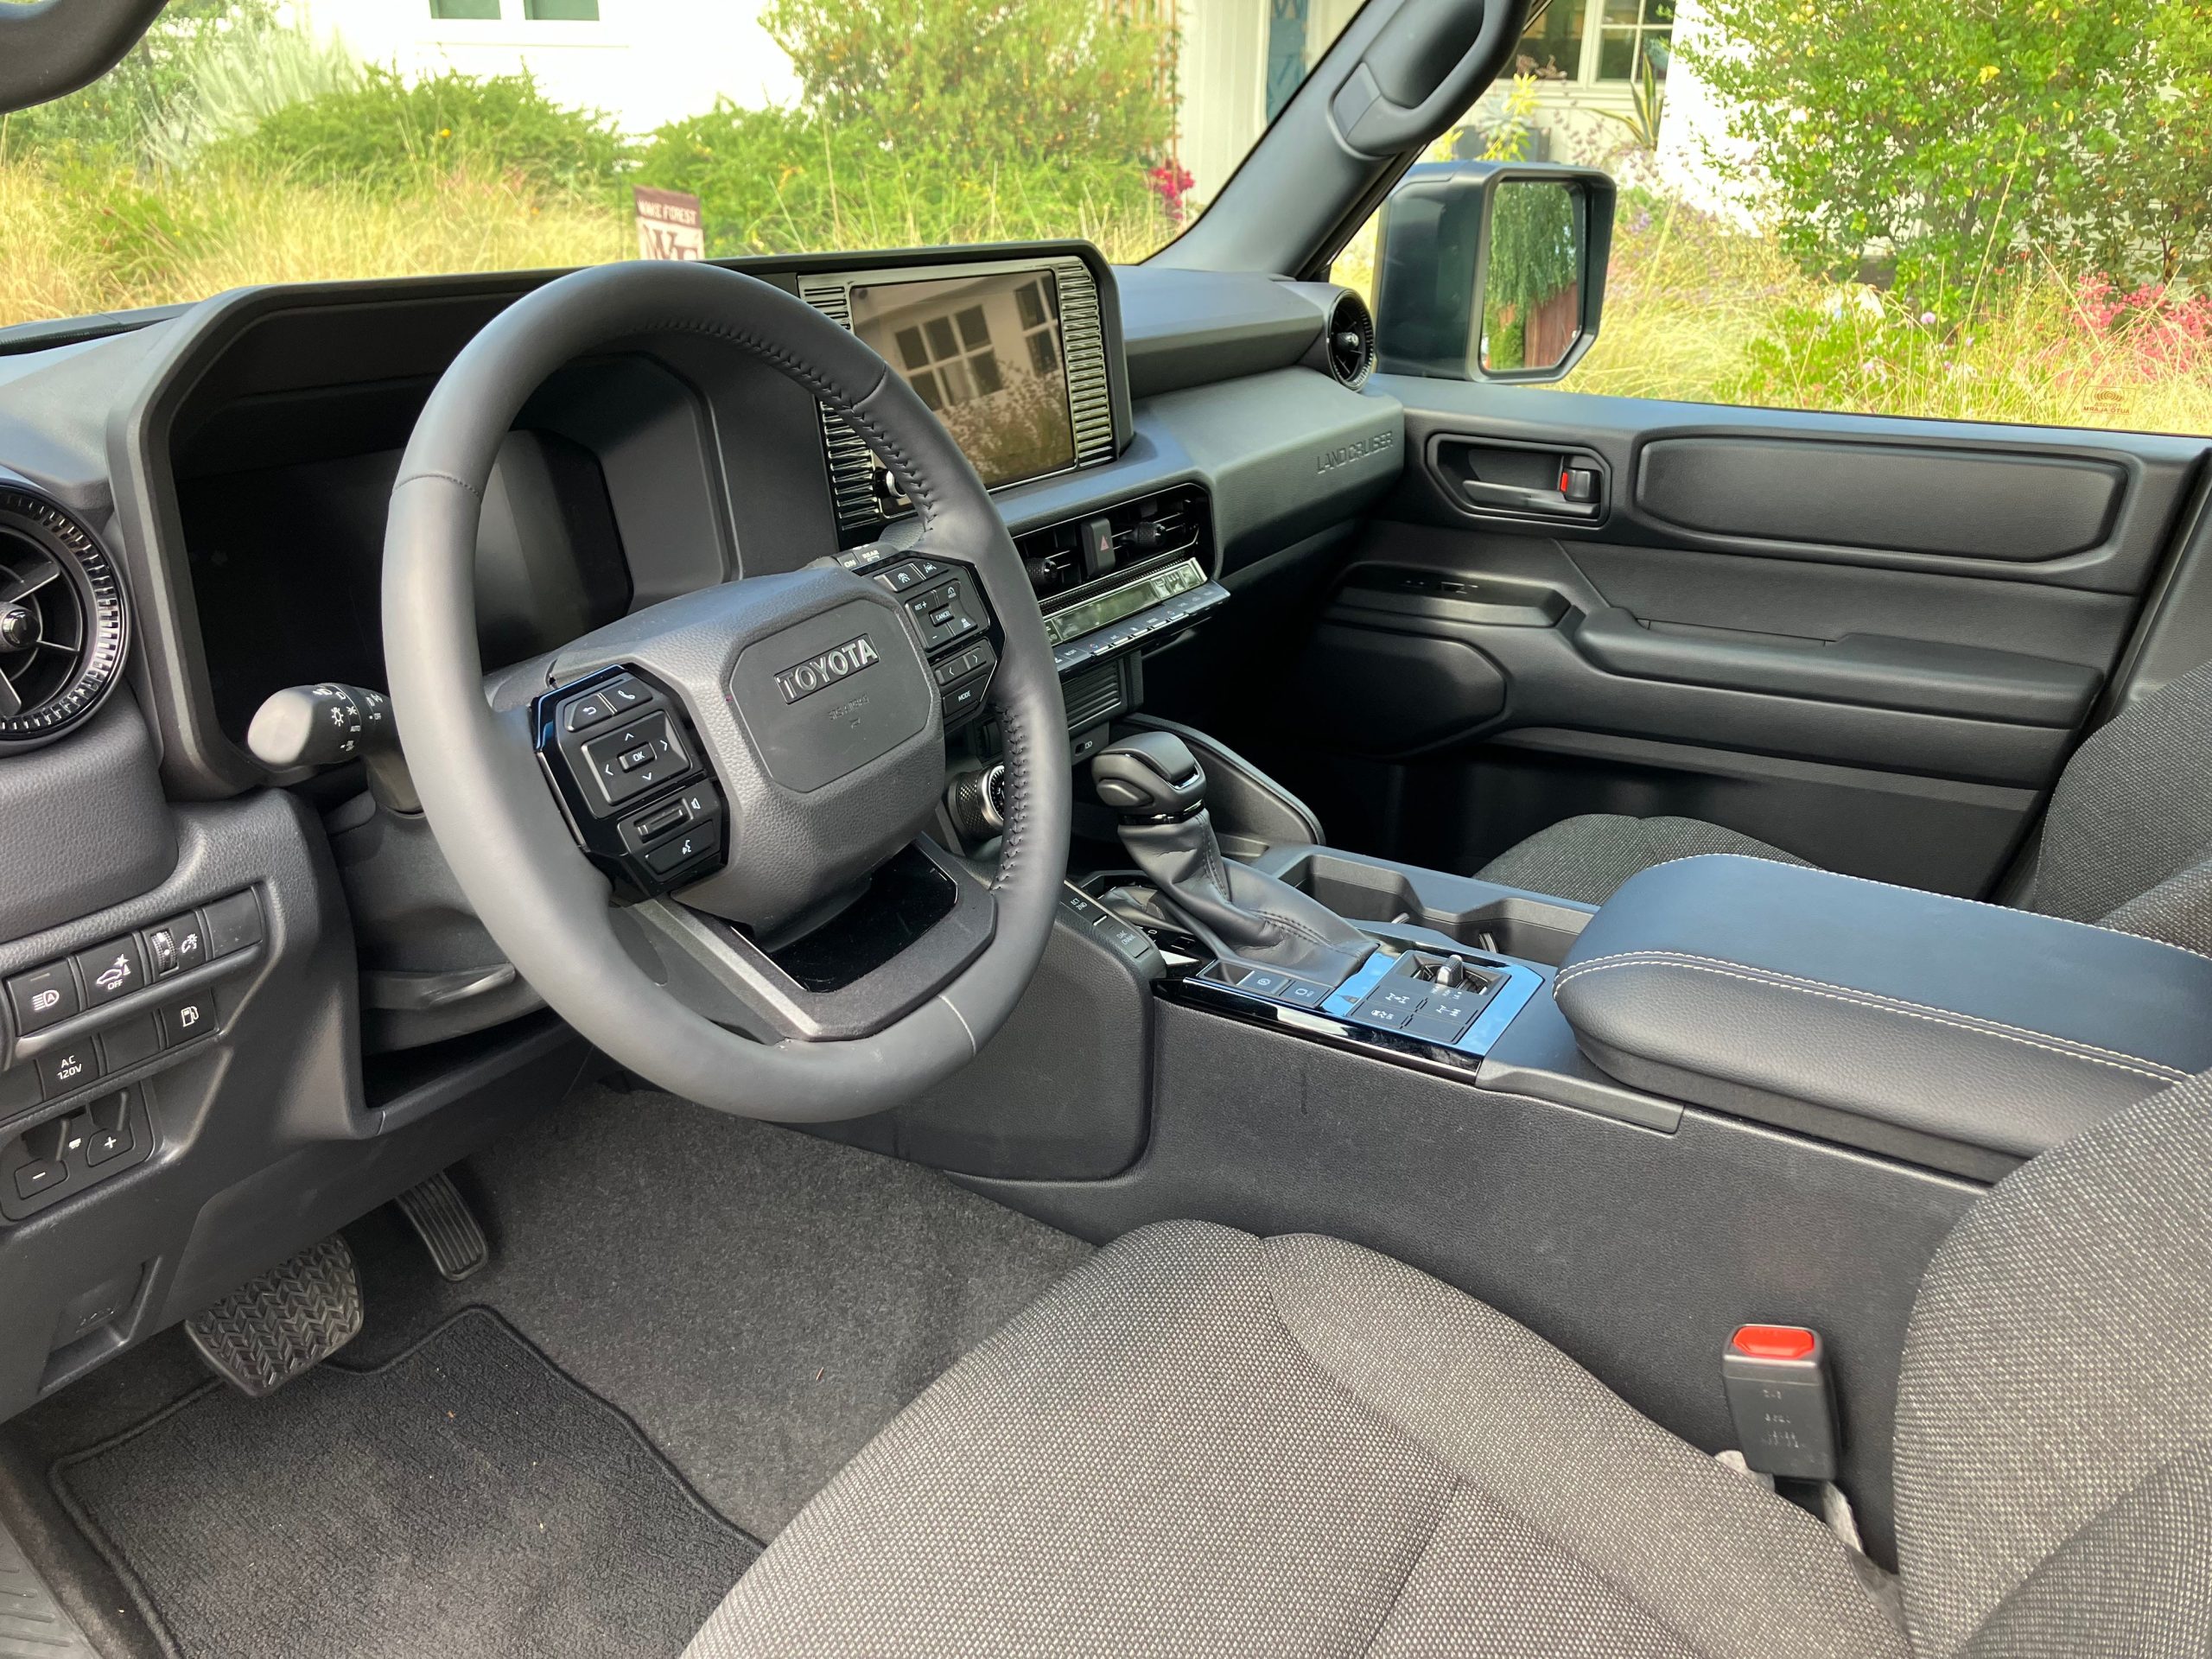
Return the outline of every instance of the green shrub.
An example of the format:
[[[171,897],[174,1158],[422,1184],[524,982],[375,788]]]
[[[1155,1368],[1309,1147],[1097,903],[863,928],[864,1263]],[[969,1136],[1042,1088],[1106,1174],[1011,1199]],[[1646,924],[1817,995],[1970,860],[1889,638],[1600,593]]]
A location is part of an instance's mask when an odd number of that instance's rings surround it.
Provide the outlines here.
[[[1166,221],[1160,195],[1145,176],[1166,152],[1174,121],[1171,89],[1172,38],[1096,0],[772,0],[761,22],[791,59],[804,91],[797,110],[743,110],[728,103],[658,129],[642,149],[638,181],[692,192],[702,200],[710,253],[721,255],[868,245],[887,246],[1088,234],[1155,245]]]
[[[1110,225],[1156,224],[1160,204],[1141,168],[1125,160],[1076,156],[1055,160],[954,151],[917,133],[896,146],[884,143],[872,123],[829,123],[795,111],[741,109],[725,102],[706,113],[670,124],[654,133],[639,155],[637,181],[693,193],[702,200],[709,254],[717,257],[842,247],[919,245],[1081,234]]]
[[[2123,281],[2212,276],[2212,27],[2201,0],[2157,0],[2125,7],[2031,0],[1963,6],[1952,0],[1854,0],[1817,9],[1796,0],[1708,0],[1712,39],[1683,43],[1683,54],[1728,102],[1730,128],[1753,152],[1738,175],[1764,181],[1785,246],[1810,273],[1850,275],[1870,256],[1893,260],[1895,282],[1914,304],[1952,319],[1967,315],[2008,264],[2043,260],[2075,275],[2094,270]]]
[[[188,85],[152,125],[143,146],[155,162],[173,171],[187,167],[210,144],[248,135],[280,109],[359,86],[363,67],[337,38],[316,35],[296,27],[254,26],[232,29],[196,57]]]
[[[139,41],[112,70],[83,89],[47,104],[0,117],[0,155],[10,160],[32,159],[55,165],[82,164],[151,168],[154,137],[185,107],[204,65],[233,35],[276,29],[275,0],[171,0]]]
[[[556,104],[544,95],[528,74],[479,79],[452,71],[410,84],[391,70],[372,67],[359,83],[271,112],[247,135],[209,147],[207,157],[221,164],[283,174],[308,181],[339,180],[382,188],[409,189],[460,170],[520,177],[536,188],[586,195],[609,194],[623,170],[625,144],[607,115]]]

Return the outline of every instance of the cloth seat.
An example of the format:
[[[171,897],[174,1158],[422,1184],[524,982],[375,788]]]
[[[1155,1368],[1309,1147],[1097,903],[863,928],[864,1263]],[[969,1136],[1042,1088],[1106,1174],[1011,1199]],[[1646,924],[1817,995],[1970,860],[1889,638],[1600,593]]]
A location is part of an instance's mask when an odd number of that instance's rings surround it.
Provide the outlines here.
[[[2085,740],[2061,775],[2046,815],[2035,876],[2019,906],[2068,919],[2099,923],[2198,950],[2212,951],[2212,793],[2202,759],[2212,744],[2212,664],[2206,664],[2139,699]],[[1591,904],[1603,904],[1631,874],[1675,859],[1718,851],[1804,865],[1810,861],[1755,838],[1696,818],[1585,815],[1557,822],[1512,847],[1475,873],[1482,880]]]
[[[946,1374],[823,1491],[752,1568],[690,1648],[689,1659],[778,1654],[820,1656],[1550,1655],[1644,1659],[1903,1655],[1904,1637],[1875,1570],[1809,1515],[1649,1423],[1570,1360],[1512,1320],[1425,1274],[1357,1246],[1313,1235],[1265,1239],[1199,1223],[1163,1223],[1118,1240]]]
[[[764,1656],[1457,1656],[1510,1659],[2180,1659],[2212,1649],[2212,1077],[2197,1077],[2141,1102],[2013,1173],[1974,1205],[1937,1253],[1917,1294],[1900,1379],[1896,1451],[1901,1577],[1890,1580],[1808,1515],[1651,1424],[1523,1326],[1423,1274],[1351,1243],[1311,1236],[1262,1239],[1203,1223],[1162,1223],[1113,1243],[949,1370],[818,1495],[749,1571],[691,1643],[686,1659]]]

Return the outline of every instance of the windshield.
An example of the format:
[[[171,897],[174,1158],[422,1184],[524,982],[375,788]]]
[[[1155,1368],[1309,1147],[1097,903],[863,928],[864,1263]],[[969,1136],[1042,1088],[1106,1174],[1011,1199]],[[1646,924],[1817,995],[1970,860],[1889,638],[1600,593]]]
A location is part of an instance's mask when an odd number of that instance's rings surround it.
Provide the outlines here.
[[[119,67],[78,94],[0,119],[0,324],[189,300],[240,283],[584,264],[636,257],[721,257],[1082,236],[1123,263],[1151,255],[1200,213],[1357,8],[1353,0],[175,0]]]

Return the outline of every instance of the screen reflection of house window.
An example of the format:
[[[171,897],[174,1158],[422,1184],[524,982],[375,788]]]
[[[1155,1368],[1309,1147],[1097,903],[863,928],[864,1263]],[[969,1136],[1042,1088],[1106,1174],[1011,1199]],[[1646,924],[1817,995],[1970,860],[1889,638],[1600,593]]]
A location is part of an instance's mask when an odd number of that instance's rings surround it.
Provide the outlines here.
[[[1057,293],[1037,283],[1028,283],[1016,290],[1017,309],[1032,372],[1049,375],[1058,370],[1057,329],[1052,302]]]
[[[992,342],[988,317],[981,306],[970,306],[898,330],[896,339],[902,365],[916,391],[931,410],[939,411],[1000,391],[1005,383]]]

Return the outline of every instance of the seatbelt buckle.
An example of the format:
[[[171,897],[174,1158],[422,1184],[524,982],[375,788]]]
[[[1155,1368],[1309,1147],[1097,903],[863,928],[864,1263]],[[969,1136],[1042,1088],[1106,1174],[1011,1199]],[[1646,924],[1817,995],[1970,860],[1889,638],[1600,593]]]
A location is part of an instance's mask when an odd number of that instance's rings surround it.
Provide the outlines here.
[[[1837,1434],[1824,1346],[1818,1333],[1804,1327],[1751,1324],[1737,1328],[1723,1351],[1723,1383],[1745,1461],[1750,1470],[1786,1479],[1831,1482],[1837,1473]]]

